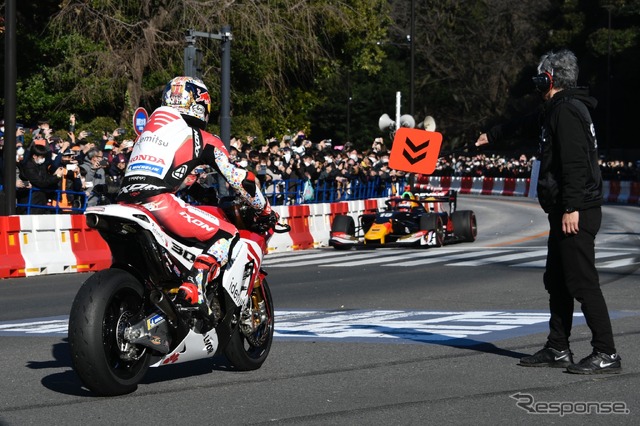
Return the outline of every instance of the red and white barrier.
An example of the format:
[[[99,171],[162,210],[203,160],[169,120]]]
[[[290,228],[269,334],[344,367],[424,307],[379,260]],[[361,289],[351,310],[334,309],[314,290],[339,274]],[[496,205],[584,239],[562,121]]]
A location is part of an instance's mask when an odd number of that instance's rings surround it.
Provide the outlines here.
[[[108,267],[111,263],[111,255],[108,247],[97,231],[87,228],[83,215],[27,215],[0,218],[0,278],[95,271]]]
[[[29,215],[0,217],[0,278],[92,271],[101,270],[111,265],[111,255],[108,247],[97,231],[88,228],[83,215]],[[332,222],[336,215],[347,214],[357,220],[359,215],[368,212],[374,212],[384,207],[384,198],[295,206],[273,206],[283,221],[291,226],[291,232],[284,234],[275,234],[269,242],[269,252],[282,252],[327,246]],[[420,179],[419,184],[427,184],[434,189],[455,190],[462,194],[513,196],[529,196],[530,190],[529,179],[450,177],[431,176]],[[611,203],[640,204],[640,182],[605,181],[604,186],[604,200]]]
[[[423,184],[427,184],[431,187],[446,190],[454,190],[461,194],[489,195],[512,196],[529,196],[530,179],[516,178],[493,178],[471,177],[433,176],[429,177],[423,177],[418,183]]]
[[[21,228],[19,216],[9,216],[7,217],[0,217],[0,277],[3,278],[25,276],[25,261],[22,255],[20,244],[20,232]]]

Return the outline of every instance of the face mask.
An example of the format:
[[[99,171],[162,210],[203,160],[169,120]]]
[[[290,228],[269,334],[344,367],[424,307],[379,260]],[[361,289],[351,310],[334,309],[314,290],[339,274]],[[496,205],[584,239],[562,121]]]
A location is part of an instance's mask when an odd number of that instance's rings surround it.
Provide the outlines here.
[[[350,155],[349,158],[355,161],[357,161],[357,157],[358,159],[357,155]]]
[[[45,162],[45,158],[43,157],[42,157],[35,159],[34,157],[34,161],[37,165],[41,165]]]
[[[240,167],[246,168],[248,164],[247,160],[241,160],[239,163]]]
[[[289,153],[285,153],[284,156],[285,162],[289,162],[291,158],[291,154]]]
[[[24,149],[22,147],[18,147],[20,148],[17,148],[16,153],[17,156],[23,156],[24,154]]]
[[[277,160],[276,159],[273,163],[275,167],[279,167],[281,164],[281,162]]]

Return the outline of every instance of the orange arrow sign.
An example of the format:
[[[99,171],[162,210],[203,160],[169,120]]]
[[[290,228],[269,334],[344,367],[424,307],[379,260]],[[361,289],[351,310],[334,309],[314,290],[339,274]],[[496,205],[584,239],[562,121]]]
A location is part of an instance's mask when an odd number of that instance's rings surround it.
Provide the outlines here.
[[[400,128],[395,135],[389,159],[389,166],[394,169],[410,172],[429,175],[435,170],[441,147],[443,137],[441,133],[409,128]]]

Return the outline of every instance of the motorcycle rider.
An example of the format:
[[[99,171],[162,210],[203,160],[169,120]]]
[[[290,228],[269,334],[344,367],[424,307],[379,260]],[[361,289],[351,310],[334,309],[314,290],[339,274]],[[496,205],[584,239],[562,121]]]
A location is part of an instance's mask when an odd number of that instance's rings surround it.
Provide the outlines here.
[[[162,95],[162,106],[153,112],[135,144],[116,201],[129,204],[142,204],[166,230],[183,238],[192,238],[206,243],[207,247],[195,260],[178,293],[178,303],[197,307],[205,317],[211,314],[204,297],[207,284],[215,279],[228,261],[229,251],[238,238],[238,231],[235,226],[179,199],[175,194],[183,181],[195,167],[204,164],[210,165],[221,175],[239,196],[257,212],[256,221],[271,224],[277,223],[278,216],[261,192],[255,174],[234,165],[230,160],[226,147],[218,137],[205,131],[211,108],[211,99],[207,88],[200,79],[184,76],[173,78],[166,86]]]

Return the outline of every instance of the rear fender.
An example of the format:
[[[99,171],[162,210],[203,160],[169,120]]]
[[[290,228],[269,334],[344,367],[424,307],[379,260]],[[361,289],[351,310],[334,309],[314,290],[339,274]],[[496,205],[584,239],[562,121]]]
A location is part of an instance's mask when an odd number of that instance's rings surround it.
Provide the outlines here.
[[[192,247],[174,238],[165,232],[152,215],[143,206],[131,205],[112,204],[103,206],[89,207],[85,213],[89,227],[99,230],[112,250],[116,262],[129,263],[128,253],[136,249],[135,246],[127,246],[128,242],[138,239],[143,249],[159,251],[164,248],[179,265],[183,268],[190,269],[195,259],[202,251],[201,247]],[[140,231],[148,231],[147,233],[153,241],[148,241],[145,233]],[[117,238],[110,238],[111,234]]]

